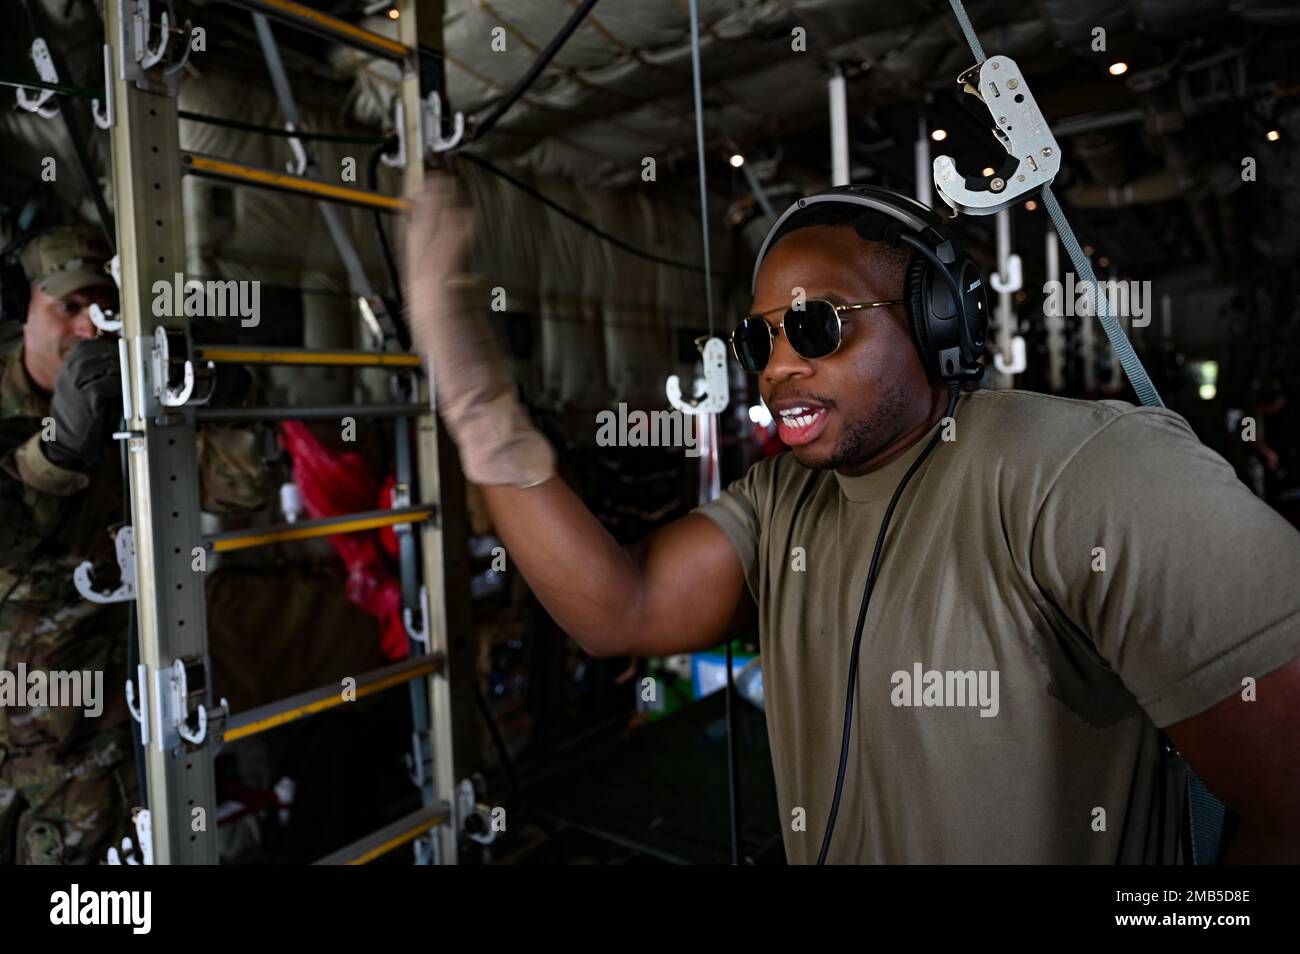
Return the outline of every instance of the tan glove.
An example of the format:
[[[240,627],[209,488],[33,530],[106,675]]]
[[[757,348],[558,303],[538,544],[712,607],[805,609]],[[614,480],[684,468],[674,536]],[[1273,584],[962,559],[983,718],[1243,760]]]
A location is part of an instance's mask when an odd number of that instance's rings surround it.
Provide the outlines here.
[[[472,231],[472,209],[459,203],[455,181],[446,175],[432,175],[407,218],[406,250],[406,312],[414,346],[427,360],[439,412],[459,450],[465,477],[478,484],[505,484],[523,488],[542,483],[555,473],[555,452],[543,435],[536,429],[515,396],[515,389],[494,332],[488,322],[486,284],[462,273]]]

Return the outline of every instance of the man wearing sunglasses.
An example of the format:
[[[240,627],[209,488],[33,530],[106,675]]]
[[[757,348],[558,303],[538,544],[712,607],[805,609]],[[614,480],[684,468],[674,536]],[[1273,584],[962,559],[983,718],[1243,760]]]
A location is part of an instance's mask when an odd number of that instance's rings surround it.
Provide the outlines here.
[[[441,181],[417,204],[407,239],[412,332],[433,365],[441,416],[460,449],[466,477],[480,485],[509,554],[555,620],[593,656],[659,656],[703,650],[759,621],[768,723],[787,858],[816,861],[837,788],[848,672],[859,672],[831,862],[1168,863],[1183,859],[1184,775],[1162,748],[1162,731],[1235,815],[1226,861],[1300,861],[1300,743],[1300,535],[1243,487],[1223,460],[1202,446],[1173,412],[1004,391],[964,393],[948,421],[949,388],[922,356],[906,300],[912,249],[862,238],[853,211],[827,206],[790,219],[761,261],[751,314],[731,336],[736,359],[749,371],[791,451],[757,463],[716,500],[624,551],[555,472],[553,452],[518,403],[483,319],[486,308],[456,288],[470,218]],[[856,669],[851,654],[854,626],[882,518],[906,474],[913,473],[889,529]]]

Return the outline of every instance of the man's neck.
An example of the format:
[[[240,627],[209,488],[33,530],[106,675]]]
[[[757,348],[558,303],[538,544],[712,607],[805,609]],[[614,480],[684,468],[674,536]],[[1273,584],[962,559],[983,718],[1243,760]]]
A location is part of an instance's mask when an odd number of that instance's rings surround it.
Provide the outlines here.
[[[838,474],[848,477],[860,476],[873,472],[886,466],[904,454],[932,429],[943,417],[947,407],[948,391],[944,386],[936,386],[931,393],[931,404],[927,415],[923,421],[897,437],[866,462],[859,464],[837,469]]]
[[[30,363],[32,356],[31,350],[24,342],[20,350],[22,370],[31,389],[44,399],[49,400],[52,395],[52,388],[48,389],[39,382],[37,377],[32,371]]]

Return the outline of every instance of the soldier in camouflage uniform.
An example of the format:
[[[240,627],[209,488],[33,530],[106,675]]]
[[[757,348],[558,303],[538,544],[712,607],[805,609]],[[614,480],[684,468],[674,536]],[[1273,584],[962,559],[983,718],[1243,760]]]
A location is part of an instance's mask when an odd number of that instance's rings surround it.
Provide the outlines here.
[[[129,814],[139,798],[125,691],[129,603],[101,605],[84,600],[73,587],[73,569],[84,560],[92,560],[96,581],[116,581],[118,572],[111,532],[125,520],[119,451],[111,436],[121,418],[121,397],[116,335],[100,336],[89,316],[89,305],[112,306],[117,292],[104,267],[110,254],[93,229],[72,226],[49,230],[28,241],[20,257],[32,294],[20,344],[0,354],[0,669],[103,672],[102,713],[93,719],[80,707],[0,707],[0,863],[76,864],[100,862],[129,830]],[[258,463],[251,430],[209,427],[199,432],[200,483],[204,510],[221,513],[259,509],[266,501],[267,480]]]

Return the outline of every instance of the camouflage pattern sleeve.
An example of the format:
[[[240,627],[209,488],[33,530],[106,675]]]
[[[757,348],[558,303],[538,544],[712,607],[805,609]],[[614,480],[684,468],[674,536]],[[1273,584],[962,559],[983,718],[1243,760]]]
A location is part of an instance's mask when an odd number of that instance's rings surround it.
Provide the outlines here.
[[[63,510],[67,505],[66,497],[84,488],[89,480],[88,476],[58,467],[46,460],[39,447],[40,433],[31,434],[30,421],[6,417],[0,421],[0,567],[19,564],[61,520]]]
[[[257,429],[210,425],[197,430],[197,443],[201,509],[216,514],[233,514],[253,512],[266,506],[271,495],[270,475],[259,454]]]

